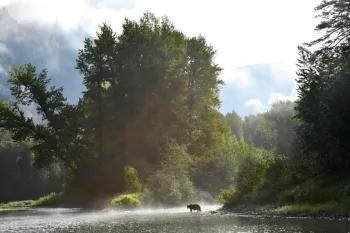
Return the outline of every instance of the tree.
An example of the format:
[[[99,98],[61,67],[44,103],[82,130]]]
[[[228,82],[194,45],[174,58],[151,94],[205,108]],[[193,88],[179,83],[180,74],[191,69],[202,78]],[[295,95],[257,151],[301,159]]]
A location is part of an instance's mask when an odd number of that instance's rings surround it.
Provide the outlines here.
[[[276,131],[271,120],[267,119],[264,114],[257,114],[255,115],[250,115],[246,117],[245,117],[243,126],[244,138],[245,141],[252,144],[257,147],[267,149],[265,150],[270,150],[274,149],[275,142],[276,138]]]
[[[160,161],[159,149],[162,138],[167,135],[180,139],[184,128],[181,128],[184,105],[182,99],[185,82],[184,75],[184,69],[186,61],[185,51],[186,45],[184,35],[175,29],[171,22],[166,17],[156,18],[152,13],[145,13],[143,17],[138,21],[125,20],[123,24],[123,31],[118,37],[118,77],[116,85],[112,85],[108,92],[109,98],[113,100],[112,105],[116,135],[122,135],[124,159],[138,170],[141,169],[140,175],[142,178],[144,172],[149,173],[143,168],[158,166]]]
[[[11,69],[9,81],[12,86],[11,91],[16,101],[7,103],[0,101],[0,127],[10,132],[13,139],[18,142],[29,140],[33,141],[33,145],[31,148],[35,154],[35,163],[40,167],[48,166],[54,162],[58,162],[68,169],[74,170],[79,164],[82,153],[81,141],[80,137],[82,129],[78,123],[78,119],[80,111],[79,106],[70,105],[66,103],[62,93],[63,88],[48,87],[50,80],[47,76],[47,71],[45,70],[38,74],[33,66],[29,64],[17,67],[15,66]],[[33,104],[36,106],[37,114],[42,117],[42,123],[35,123],[33,119],[26,117],[24,112],[20,106],[28,106]]]
[[[348,47],[350,34],[349,27],[350,29],[350,20],[348,16],[349,11],[350,1],[348,0],[323,0],[314,10],[320,13],[315,17],[323,19],[316,27],[314,31],[323,33],[323,35],[307,44],[310,47],[317,44],[321,44],[321,49],[318,51],[330,51],[339,47],[345,46]]]
[[[299,48],[300,53],[298,78],[299,88],[299,97],[296,108],[297,113],[296,117],[300,122],[297,132],[297,137],[301,152],[304,156],[304,161],[309,165],[310,171],[314,176],[319,175],[333,175],[342,177],[346,177],[348,173],[347,169],[350,162],[348,158],[349,144],[345,139],[349,134],[349,130],[347,126],[349,122],[348,113],[348,105],[347,90],[350,85],[348,81],[349,71],[349,35],[350,27],[348,15],[349,13],[349,1],[337,0],[332,1],[324,0],[321,4],[316,7],[316,11],[322,12],[317,16],[323,19],[316,27],[316,31],[323,33],[321,37]],[[317,44],[319,48],[313,49]]]
[[[33,165],[31,159],[32,155],[28,143],[13,143],[8,141],[0,144],[0,202],[16,201],[21,200],[29,200],[36,199],[43,195],[53,192],[59,192],[61,189],[60,171],[54,165],[44,170],[39,170]]]
[[[93,40],[86,38],[84,42],[84,49],[79,50],[79,55],[77,60],[77,68],[84,76],[84,80],[83,82],[86,88],[83,97],[84,101],[84,105],[87,115],[87,123],[90,127],[86,127],[93,138],[89,139],[97,142],[95,150],[101,160],[104,155],[104,148],[105,132],[107,119],[105,119],[105,113],[106,105],[104,100],[107,87],[105,87],[117,78],[116,64],[116,50],[117,40],[116,35],[113,31],[110,26],[105,23],[99,26],[100,32],[97,32],[97,37]],[[95,145],[95,143],[91,143],[91,145]]]
[[[178,145],[174,140],[170,139],[165,139],[165,144],[162,151],[163,155],[162,162],[160,168],[149,177],[147,182],[147,186],[152,194],[152,195],[156,200],[166,204],[180,204],[186,201],[191,201],[195,196],[195,191],[194,186],[190,178],[189,167],[192,162],[190,155],[187,154],[184,147]]]
[[[292,153],[293,149],[292,148],[294,144],[295,136],[295,130],[297,126],[297,122],[292,119],[295,114],[295,109],[294,111],[295,106],[294,102],[288,101],[278,101],[273,103],[270,110],[264,113],[265,118],[274,123],[272,125],[276,132],[276,147],[277,153],[282,154],[289,157],[293,155]]]
[[[194,37],[187,39],[186,44],[187,65],[186,69],[187,83],[187,96],[188,114],[189,136],[189,143],[192,139],[193,126],[195,126],[194,118],[198,119],[199,116],[202,110],[209,107],[215,108],[219,106],[220,102],[218,94],[219,86],[223,84],[223,81],[219,79],[219,75],[222,70],[213,60],[216,52],[211,46],[207,44],[206,39],[202,36]]]
[[[134,192],[138,193],[142,191],[142,185],[139,180],[137,170],[132,167],[127,165],[127,166],[124,167],[124,173],[125,187],[126,185],[125,190],[129,192]]]
[[[238,112],[232,111],[231,113],[227,113],[225,116],[225,122],[230,126],[232,134],[235,136],[238,140],[243,137],[243,121],[241,117],[236,113]]]

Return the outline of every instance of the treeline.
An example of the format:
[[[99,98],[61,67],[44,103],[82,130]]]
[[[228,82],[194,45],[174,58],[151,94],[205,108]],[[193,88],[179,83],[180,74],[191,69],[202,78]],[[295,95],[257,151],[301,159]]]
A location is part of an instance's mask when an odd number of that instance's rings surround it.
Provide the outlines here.
[[[25,143],[14,143],[9,141],[7,137],[3,136],[3,139],[0,144],[0,203],[18,200],[33,200],[38,198],[51,192],[59,192],[61,189],[61,180],[59,167],[51,166],[50,169],[42,170],[37,169],[32,163],[32,154],[29,148],[29,145]]]
[[[350,197],[350,175],[349,170],[350,166],[349,148],[350,124],[350,95],[348,90],[350,86],[349,72],[350,38],[349,0],[323,0],[315,9],[321,21],[315,29],[321,36],[315,40],[298,47],[299,52],[297,80],[298,86],[298,98],[295,104],[295,108],[285,108],[281,111],[274,111],[274,105],[271,110],[263,114],[247,117],[244,122],[233,113],[227,121],[235,135],[244,139],[248,142],[271,151],[274,158],[267,166],[261,166],[265,163],[257,162],[253,166],[250,160],[249,166],[242,177],[247,178],[250,171],[264,167],[259,185],[251,185],[249,190],[239,187],[239,181],[236,177],[234,188],[221,192],[220,196],[225,200],[227,205],[233,205],[245,203],[284,205],[288,204],[321,205],[328,211],[348,210]]]
[[[234,111],[225,115],[225,121],[231,129],[232,134],[236,140],[236,145],[240,144],[240,146],[233,147],[225,153],[222,163],[226,165],[226,170],[231,172],[231,177],[230,188],[220,191],[219,198],[229,205],[253,201],[257,202],[266,201],[275,202],[279,187],[283,183],[290,185],[290,183],[295,178],[292,173],[292,164],[298,166],[296,163],[297,157],[294,155],[297,153],[295,128],[298,126],[297,121],[293,119],[295,112],[295,103],[290,101],[276,101],[267,112],[251,115],[242,118]],[[274,196],[272,192],[276,192]],[[258,195],[262,197],[255,197]]]

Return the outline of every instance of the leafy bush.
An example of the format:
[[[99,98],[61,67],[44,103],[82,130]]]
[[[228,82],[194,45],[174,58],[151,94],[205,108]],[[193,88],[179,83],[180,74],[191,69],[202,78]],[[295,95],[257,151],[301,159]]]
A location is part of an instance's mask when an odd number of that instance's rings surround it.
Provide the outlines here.
[[[256,190],[262,185],[265,180],[265,172],[268,166],[268,159],[269,153],[266,151],[250,147],[238,160],[237,167],[237,171],[235,175],[235,179],[236,187],[237,191],[243,196],[248,193]]]
[[[236,201],[237,193],[237,191],[233,188],[232,187],[228,189],[227,190],[223,189],[220,190],[218,195],[217,195],[215,199],[219,201],[220,203],[229,204],[230,204]]]
[[[136,169],[132,167],[127,165],[124,169],[124,173],[125,189],[128,192],[134,193],[138,193],[142,191],[142,185],[140,181],[139,182],[138,174]]]
[[[171,140],[166,147],[160,169],[155,172],[148,180],[147,185],[149,191],[147,199],[149,200],[153,199],[158,201],[164,204],[170,204],[174,205],[183,204],[184,202],[193,200],[195,198],[196,194],[194,186],[190,178],[189,171],[189,166],[191,162],[191,158],[185,151],[184,147],[178,145]]]
[[[234,136],[228,136],[222,146],[214,152],[215,156],[210,157],[198,158],[194,157],[194,169],[193,173],[194,181],[196,185],[200,190],[204,190],[210,193],[212,195],[217,197],[219,190],[228,188],[234,181],[235,161],[235,150],[234,146],[237,140]]]
[[[235,189],[230,189],[225,191],[221,191],[217,197],[224,201],[225,205],[232,205],[243,199],[256,198],[255,192],[264,184],[266,177],[266,169],[272,164],[273,160],[271,153],[263,149],[260,149],[248,144],[243,139],[239,140],[232,140],[230,153],[227,153],[221,156],[219,162],[219,167],[231,171],[231,179]]]
[[[293,204],[302,204],[306,203],[315,205],[319,204],[328,203],[334,201],[344,200],[348,200],[350,196],[350,187],[348,184],[349,181],[336,181],[320,179],[318,180],[309,180],[292,188],[285,190],[278,195],[278,204],[282,205]]]
[[[62,193],[57,194],[55,193],[51,193],[47,195],[39,198],[38,200],[34,201],[33,206],[57,206],[61,204],[62,204]]]
[[[115,207],[126,208],[130,208],[139,206],[141,202],[140,203],[140,198],[142,197],[141,193],[130,193],[126,194],[120,194],[113,197],[110,202],[110,206]]]

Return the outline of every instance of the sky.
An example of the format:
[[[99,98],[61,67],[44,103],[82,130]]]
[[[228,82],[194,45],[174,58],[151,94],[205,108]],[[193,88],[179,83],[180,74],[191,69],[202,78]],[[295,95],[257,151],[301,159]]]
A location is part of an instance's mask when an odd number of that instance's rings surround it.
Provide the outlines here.
[[[297,96],[295,77],[297,53],[297,46],[316,37],[313,30],[317,22],[314,18],[314,8],[321,0],[198,0],[40,0],[0,0],[0,7],[10,6],[11,12],[19,22],[34,23],[38,25],[59,25],[67,33],[73,32],[68,42],[73,49],[81,48],[84,37],[82,33],[76,33],[77,30],[82,30],[94,35],[99,24],[104,21],[110,23],[113,29],[120,32],[122,22],[125,17],[136,20],[140,18],[145,10],[154,13],[158,16],[167,15],[177,28],[189,36],[194,36],[202,34],[217,51],[216,62],[224,69],[220,77],[227,83],[222,89],[220,95],[222,103],[220,110],[223,114],[234,110],[243,116],[266,111],[275,100],[295,100]]]

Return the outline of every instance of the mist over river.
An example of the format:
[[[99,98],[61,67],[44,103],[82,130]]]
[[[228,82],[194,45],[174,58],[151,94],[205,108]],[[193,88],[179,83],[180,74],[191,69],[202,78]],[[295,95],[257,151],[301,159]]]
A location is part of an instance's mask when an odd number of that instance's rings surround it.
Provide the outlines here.
[[[185,206],[180,208],[160,209],[147,209],[131,211],[109,211],[89,212],[79,209],[57,208],[59,209],[31,209],[24,211],[0,213],[0,233],[47,233],[51,232],[58,233],[116,233],[167,232],[172,233],[195,232],[211,233],[218,232],[222,233],[226,232],[235,233],[270,232],[272,233],[309,232],[337,233],[350,232],[350,222],[337,220],[291,219],[239,216],[231,214],[211,214],[210,211],[218,209],[220,206],[208,205],[203,205],[201,213],[190,213]]]

